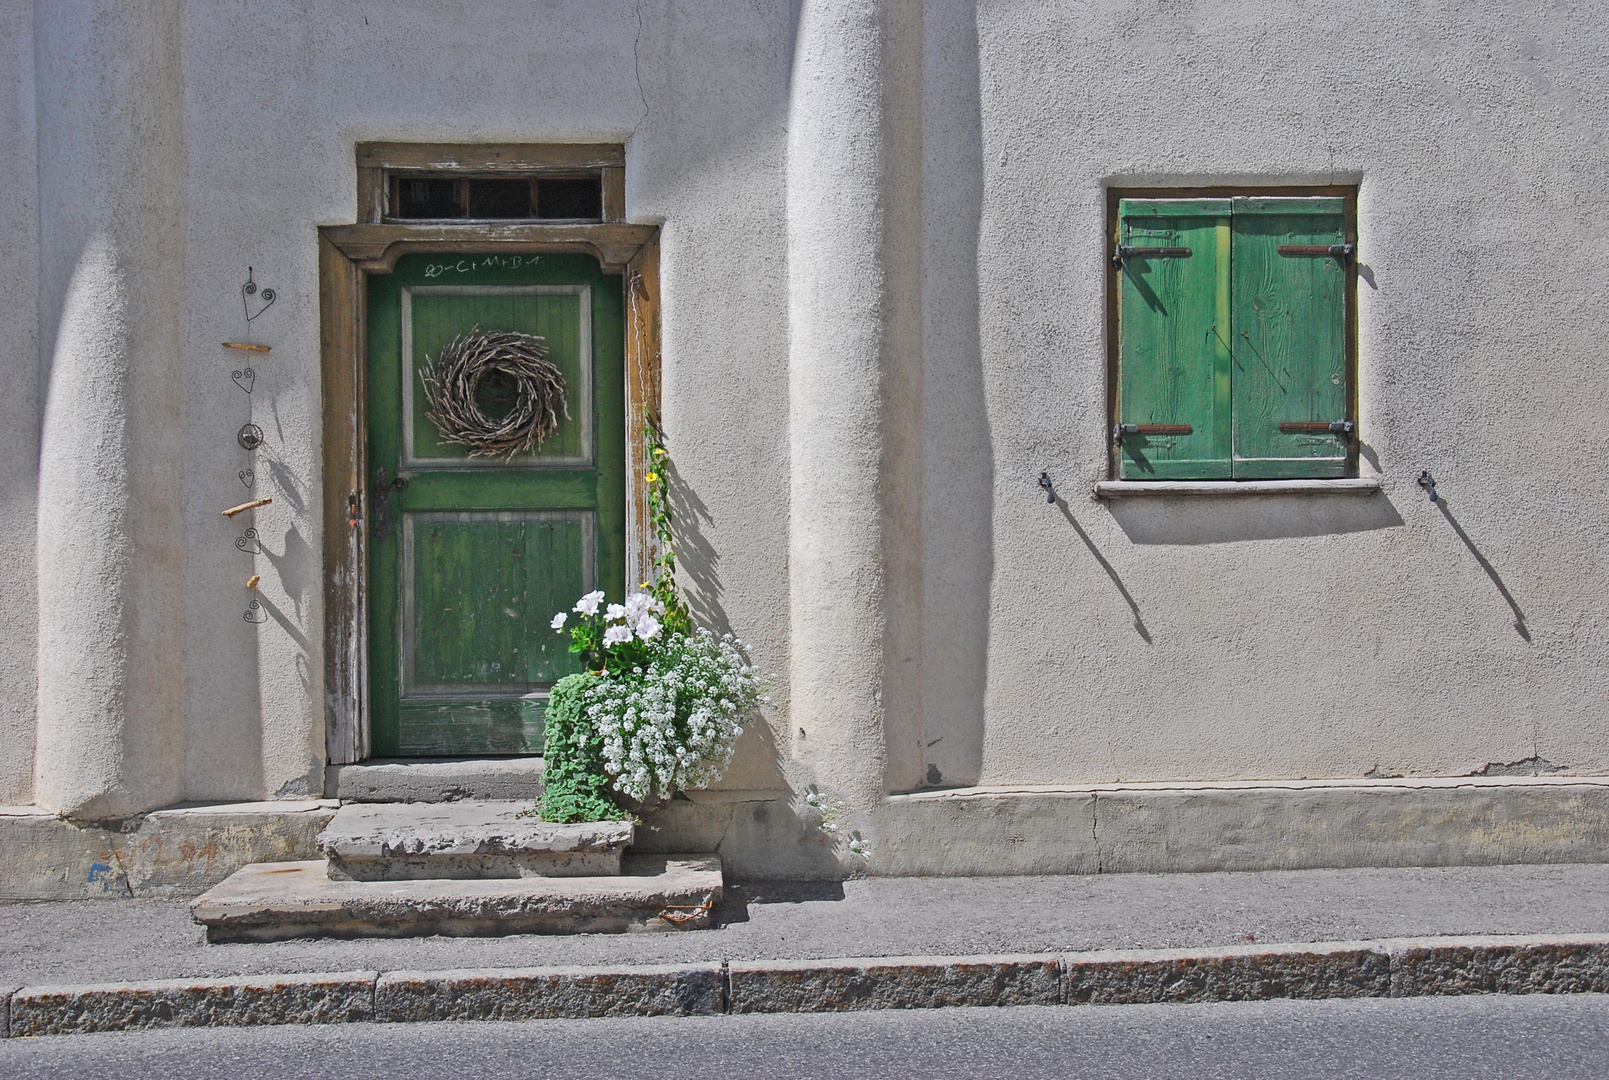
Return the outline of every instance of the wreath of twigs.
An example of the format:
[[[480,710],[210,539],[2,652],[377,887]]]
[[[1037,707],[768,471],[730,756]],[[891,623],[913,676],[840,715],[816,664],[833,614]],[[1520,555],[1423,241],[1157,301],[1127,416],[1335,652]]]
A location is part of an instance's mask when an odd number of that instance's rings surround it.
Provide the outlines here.
[[[565,380],[559,368],[548,359],[548,348],[540,337],[516,332],[481,332],[477,326],[445,345],[434,360],[428,358],[420,373],[429,407],[425,415],[438,428],[440,442],[467,446],[470,457],[510,457],[539,447],[557,429],[560,413],[568,420]],[[486,416],[475,399],[481,381],[494,372],[505,374],[516,385],[515,407],[505,416],[496,419]]]

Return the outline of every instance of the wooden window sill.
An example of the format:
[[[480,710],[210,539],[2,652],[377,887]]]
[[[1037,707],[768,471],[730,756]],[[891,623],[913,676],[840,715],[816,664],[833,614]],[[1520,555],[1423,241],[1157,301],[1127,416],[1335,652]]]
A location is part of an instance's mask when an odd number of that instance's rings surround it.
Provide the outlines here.
[[[1371,494],[1380,490],[1380,480],[1376,477],[1359,478],[1234,481],[1141,481],[1113,480],[1097,482],[1095,494],[1103,499],[1134,497],[1225,497],[1258,495]]]

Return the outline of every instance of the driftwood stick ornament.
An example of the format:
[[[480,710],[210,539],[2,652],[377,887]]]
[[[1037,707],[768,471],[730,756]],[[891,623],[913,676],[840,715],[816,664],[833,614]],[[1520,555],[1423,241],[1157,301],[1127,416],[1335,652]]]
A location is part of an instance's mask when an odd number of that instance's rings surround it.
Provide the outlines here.
[[[222,511],[222,515],[227,518],[231,518],[243,512],[271,504],[272,498],[264,497],[234,506]]]

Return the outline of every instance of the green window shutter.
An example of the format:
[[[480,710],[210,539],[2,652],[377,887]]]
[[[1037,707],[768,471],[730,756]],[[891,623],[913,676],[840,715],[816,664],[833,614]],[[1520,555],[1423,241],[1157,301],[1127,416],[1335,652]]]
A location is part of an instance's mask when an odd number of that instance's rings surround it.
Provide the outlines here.
[[[1119,476],[1126,479],[1231,478],[1230,369],[1231,200],[1224,199],[1124,199],[1119,203],[1118,244],[1131,250],[1119,260],[1119,377],[1118,424],[1142,429],[1121,434],[1118,444]],[[1144,428],[1173,428],[1171,432]]]
[[[1328,247],[1346,242],[1344,202],[1338,198],[1249,198],[1233,199],[1233,331],[1233,477],[1237,479],[1340,477],[1347,473],[1350,440],[1316,427],[1348,418],[1345,306],[1348,266],[1344,259],[1328,253]]]

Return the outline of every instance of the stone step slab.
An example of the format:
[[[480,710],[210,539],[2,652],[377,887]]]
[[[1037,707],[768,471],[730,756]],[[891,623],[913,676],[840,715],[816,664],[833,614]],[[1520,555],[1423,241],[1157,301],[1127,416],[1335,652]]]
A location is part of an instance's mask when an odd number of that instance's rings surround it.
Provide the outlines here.
[[[429,879],[503,879],[533,877],[590,877],[620,874],[622,854],[635,835],[630,821],[554,824],[529,815],[532,803],[507,800],[464,800],[446,803],[372,803],[343,805],[318,837],[318,847],[327,859],[327,875],[334,880],[393,881]]]
[[[589,877],[528,877],[508,879],[424,879],[373,881],[331,879],[321,861],[265,863],[244,867],[191,903],[192,919],[205,927],[209,942],[269,941],[308,937],[492,936],[525,933],[555,934],[636,932],[702,928],[710,925],[710,912],[722,896],[722,867],[717,854],[627,855],[620,874]]]

